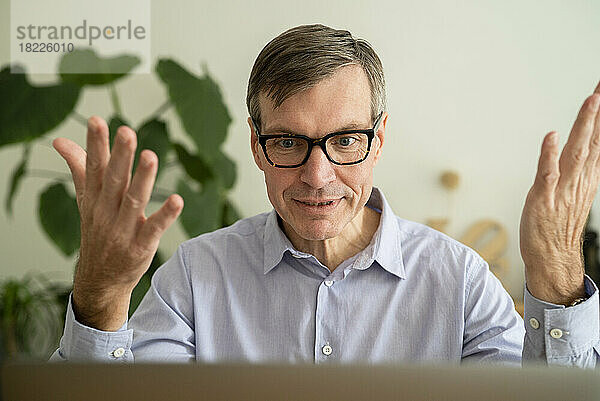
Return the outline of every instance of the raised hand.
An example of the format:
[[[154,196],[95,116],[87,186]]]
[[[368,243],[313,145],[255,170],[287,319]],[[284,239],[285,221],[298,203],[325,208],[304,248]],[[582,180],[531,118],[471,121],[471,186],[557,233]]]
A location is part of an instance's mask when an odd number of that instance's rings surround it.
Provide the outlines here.
[[[558,136],[556,132],[551,132],[544,137],[535,181],[527,196],[520,223],[520,248],[525,267],[527,287],[531,294],[542,300],[558,304],[568,305],[576,299],[585,295],[584,282],[584,266],[582,252],[583,232],[600,180],[600,83],[592,95],[587,98],[580,110],[563,151],[559,156]]]
[[[53,146],[66,161],[72,174],[81,221],[81,247],[74,279],[73,296],[73,307],[77,320],[84,324],[101,330],[114,331],[121,327],[127,318],[131,292],[150,265],[162,235],[178,216],[183,208],[183,199],[178,195],[171,195],[157,212],[146,218],[144,212],[149,201],[157,172],[158,160],[154,152],[147,150],[140,152],[140,160],[132,180],[131,173],[137,141],[135,132],[124,125],[118,129],[111,154],[109,147],[109,134],[106,122],[95,115],[88,120],[87,153],[77,144],[65,138],[58,138],[53,141]]]

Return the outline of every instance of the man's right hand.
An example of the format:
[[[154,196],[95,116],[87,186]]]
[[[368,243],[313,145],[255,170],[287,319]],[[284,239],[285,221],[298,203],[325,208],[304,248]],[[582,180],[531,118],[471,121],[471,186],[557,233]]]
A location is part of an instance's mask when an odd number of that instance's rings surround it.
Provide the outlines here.
[[[172,194],[157,212],[146,218],[144,212],[151,195],[158,167],[158,158],[154,152],[147,150],[141,152],[135,174],[131,180],[131,173],[137,142],[135,131],[122,125],[118,130],[110,153],[108,125],[101,117],[93,116],[88,121],[87,152],[74,142],[64,138],[58,138],[53,141],[53,146],[66,161],[73,177],[81,222],[81,242],[79,259],[74,278],[72,305],[78,322],[103,331],[116,331],[123,325],[127,318],[131,293],[142,276],[148,269],[164,232],[176,219],[183,208],[183,199],[178,195]]]

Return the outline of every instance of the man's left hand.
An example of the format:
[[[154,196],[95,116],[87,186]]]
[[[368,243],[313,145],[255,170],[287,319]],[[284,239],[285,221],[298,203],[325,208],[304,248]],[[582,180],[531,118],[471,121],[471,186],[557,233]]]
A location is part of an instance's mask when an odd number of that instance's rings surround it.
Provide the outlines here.
[[[582,254],[583,233],[588,215],[600,181],[600,83],[593,94],[586,99],[579,112],[566,144],[560,154],[557,132],[550,132],[544,137],[535,181],[527,196],[520,223],[520,248],[525,267],[525,276],[528,290],[536,298],[556,304],[569,305],[576,299],[585,296],[584,279],[584,266]]]

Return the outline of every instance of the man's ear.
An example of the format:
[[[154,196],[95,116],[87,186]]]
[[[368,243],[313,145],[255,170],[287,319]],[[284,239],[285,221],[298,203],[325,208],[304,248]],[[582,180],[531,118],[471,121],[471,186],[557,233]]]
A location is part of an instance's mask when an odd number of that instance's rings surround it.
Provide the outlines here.
[[[385,132],[388,117],[388,113],[384,112],[382,116],[382,121],[379,126],[378,130],[375,134],[375,138],[377,138],[377,142],[373,144],[376,145],[374,159],[374,164],[376,164],[381,156],[383,144],[384,144]]]
[[[263,161],[261,157],[261,153],[260,144],[257,137],[252,119],[251,117],[248,117],[248,122],[250,129],[250,143],[251,149],[255,163],[260,170],[264,171],[263,165]]]

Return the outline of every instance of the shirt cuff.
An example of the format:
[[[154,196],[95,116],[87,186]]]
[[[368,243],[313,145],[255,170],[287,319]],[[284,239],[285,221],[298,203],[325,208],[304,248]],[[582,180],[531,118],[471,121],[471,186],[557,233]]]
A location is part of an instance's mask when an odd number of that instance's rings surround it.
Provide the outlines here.
[[[78,322],[75,318],[72,306],[72,292],[69,297],[64,332],[60,342],[59,354],[64,359],[71,361],[125,362],[129,361],[133,361],[133,355],[131,351],[131,347],[133,340],[133,330],[127,328],[127,320],[124,324],[118,331],[112,332],[98,330],[84,325]]]
[[[545,352],[547,362],[574,357],[588,351],[593,347],[598,345],[600,321],[599,314],[599,294],[595,283],[586,275],[584,279],[586,294],[590,297],[585,301],[572,307],[568,307],[543,301],[533,296],[525,285],[524,302],[524,317],[526,332],[526,336],[541,356]]]

